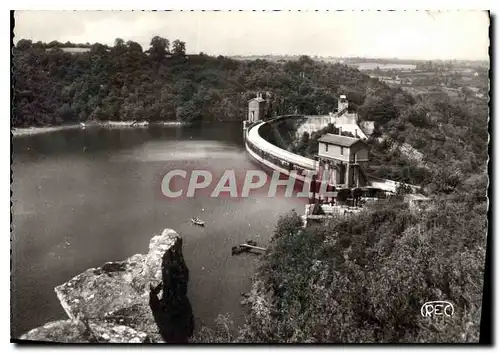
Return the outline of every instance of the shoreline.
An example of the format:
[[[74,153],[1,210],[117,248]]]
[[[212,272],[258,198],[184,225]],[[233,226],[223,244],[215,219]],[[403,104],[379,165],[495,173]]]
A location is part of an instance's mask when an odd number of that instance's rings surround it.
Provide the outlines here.
[[[190,124],[185,122],[171,121],[156,122],[150,124],[146,122],[137,122],[136,126],[131,126],[135,121],[106,121],[104,122],[92,122],[84,123],[85,125],[76,124],[40,127],[32,126],[34,127],[11,128],[11,132],[13,137],[31,136],[34,135],[64,130],[77,129],[84,129],[88,127],[119,128],[146,128],[150,126],[184,126]]]

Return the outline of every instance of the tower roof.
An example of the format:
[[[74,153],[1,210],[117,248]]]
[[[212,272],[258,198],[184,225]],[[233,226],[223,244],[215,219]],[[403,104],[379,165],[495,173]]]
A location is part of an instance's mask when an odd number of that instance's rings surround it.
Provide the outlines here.
[[[259,96],[259,97],[254,98],[249,100],[249,102],[255,101],[258,102],[265,102],[265,98],[264,100],[263,98]]]

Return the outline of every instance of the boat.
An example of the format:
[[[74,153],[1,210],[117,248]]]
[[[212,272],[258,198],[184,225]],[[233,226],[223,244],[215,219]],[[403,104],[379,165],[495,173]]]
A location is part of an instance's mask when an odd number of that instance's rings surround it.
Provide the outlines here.
[[[83,129],[85,129],[86,125],[84,123],[80,123],[80,127]]]
[[[192,219],[191,217],[191,222],[196,225],[203,226],[205,225],[205,222],[198,218],[197,217],[193,217]]]

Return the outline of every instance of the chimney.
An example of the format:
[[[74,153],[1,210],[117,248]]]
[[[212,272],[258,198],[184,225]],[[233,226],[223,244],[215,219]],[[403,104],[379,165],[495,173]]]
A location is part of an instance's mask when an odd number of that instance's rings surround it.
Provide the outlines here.
[[[358,138],[358,133],[356,128],[355,131],[355,137]]]
[[[340,127],[338,128],[339,132],[339,133],[337,134],[342,135],[342,127]]]

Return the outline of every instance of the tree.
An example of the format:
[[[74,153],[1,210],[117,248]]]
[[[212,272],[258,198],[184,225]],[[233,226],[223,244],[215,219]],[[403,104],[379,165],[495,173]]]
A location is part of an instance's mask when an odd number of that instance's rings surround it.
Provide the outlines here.
[[[171,44],[173,44],[172,49],[172,54],[178,56],[184,56],[186,51],[186,43],[177,39]]]
[[[104,55],[107,51],[108,47],[104,45],[99,43],[92,44],[90,52],[93,54],[100,55]]]
[[[432,180],[433,188],[438,192],[450,193],[456,189],[463,181],[464,177],[461,171],[455,166],[444,166],[437,170]]]
[[[100,106],[96,106],[92,113],[91,114],[90,119],[98,121],[105,120],[106,118],[102,109]]]
[[[201,117],[201,113],[197,106],[196,105],[192,100],[185,102],[180,106],[177,108],[176,112],[176,116],[178,121],[189,122],[194,122],[199,121]]]
[[[20,50],[25,50],[31,48],[33,44],[31,40],[23,39],[22,39],[18,41],[16,45],[16,48]]]
[[[195,121],[236,120],[244,116],[248,101],[256,91],[271,92],[268,115],[298,112],[313,113],[332,111],[339,94],[347,94],[360,119],[375,120],[375,135],[387,142],[387,136],[393,136],[393,144],[388,149],[375,138],[369,141],[371,148],[370,164],[366,167],[368,174],[410,183],[426,185],[432,182],[434,171],[442,168],[443,161],[454,161],[466,180],[473,173],[478,173],[488,159],[488,101],[463,102],[446,96],[433,94],[426,98],[414,98],[399,89],[393,89],[355,69],[344,65],[319,63],[306,57],[277,64],[266,60],[240,61],[226,57],[190,56],[188,60],[163,60],[168,50],[167,40],[158,36],[152,39],[153,46],[146,55],[138,43],[117,38],[112,48],[97,43],[93,45],[69,43],[73,46],[91,48],[90,52],[68,54],[57,48],[64,45],[58,42],[30,44],[30,40],[20,40],[14,50],[13,64],[14,82],[14,115],[11,122],[18,126],[53,123],[52,117],[61,117],[59,110],[66,102],[79,119],[88,119],[97,106],[101,106],[105,116],[111,119],[132,119],[135,114],[146,114],[140,118],[156,120],[196,117]],[[309,141],[291,137],[298,126],[289,125],[275,134],[274,139],[284,147],[301,145],[298,153],[310,157],[317,153],[317,139],[322,133],[334,131],[326,129],[311,133]],[[403,143],[409,144],[424,156],[418,160],[397,152]],[[460,184],[447,177],[451,183],[435,180],[436,190],[453,192]],[[177,39],[171,48],[175,53],[180,53],[184,43]],[[483,84],[487,90],[487,75]],[[135,106],[146,107],[138,110]]]
[[[64,103],[60,108],[59,111],[58,111],[61,118],[62,119],[67,121],[73,119],[73,112],[69,104],[68,103]]]
[[[120,38],[116,38],[114,41],[114,46],[117,47],[123,47],[125,46],[125,42],[124,40]]]
[[[51,41],[51,42],[47,44],[47,48],[54,48],[58,47],[59,48],[63,46],[63,44],[58,41]]]
[[[396,118],[398,112],[392,101],[391,96],[387,95],[383,95],[381,96],[371,97],[366,100],[365,101],[361,107],[360,105],[358,112],[361,119],[366,120],[372,120],[381,124],[385,124],[392,120]]]
[[[169,53],[169,49],[170,43],[168,39],[160,37],[161,36],[156,36],[151,39],[149,52],[153,60],[160,61]]]
[[[328,223],[313,226],[303,229],[299,221],[291,223],[292,216],[280,219],[266,254],[262,259],[248,302],[250,311],[240,337],[245,342],[307,342],[322,343],[342,342],[349,343],[472,342],[478,342],[485,252],[486,226],[485,202],[468,204],[463,201],[446,199],[436,199],[430,208],[416,217],[403,202],[396,200],[382,202],[352,217],[335,219]],[[445,321],[421,317],[420,308],[427,298],[442,298],[451,302],[455,308],[455,315]]]
[[[44,49],[46,45],[46,44],[40,41],[38,41],[32,45],[34,46],[32,47],[39,49]]]
[[[407,117],[410,123],[417,127],[425,127],[429,124],[428,119],[428,113],[425,107],[421,104],[417,104],[417,105],[411,107],[406,111]]]
[[[142,47],[139,43],[132,41],[127,41],[127,43],[128,51],[131,52],[141,53],[143,52],[143,48]]]

